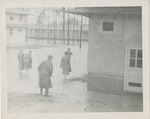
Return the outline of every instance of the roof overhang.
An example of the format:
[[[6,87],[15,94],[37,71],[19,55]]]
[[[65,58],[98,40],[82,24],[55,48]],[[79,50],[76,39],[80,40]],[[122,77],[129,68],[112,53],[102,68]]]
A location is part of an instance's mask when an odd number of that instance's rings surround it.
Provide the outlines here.
[[[137,15],[141,15],[142,9],[141,11],[141,7],[136,6],[134,7],[79,7],[72,9],[71,9],[67,11],[64,12],[66,12],[79,15],[82,15],[86,17],[89,17],[94,14],[117,14],[115,15],[119,14],[117,15],[122,14],[129,14],[133,15],[131,14],[135,15],[133,14]]]

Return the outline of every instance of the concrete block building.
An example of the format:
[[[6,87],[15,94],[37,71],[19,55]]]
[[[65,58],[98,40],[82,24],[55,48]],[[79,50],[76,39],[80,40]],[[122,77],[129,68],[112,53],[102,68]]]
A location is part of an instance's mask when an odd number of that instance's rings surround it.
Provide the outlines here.
[[[142,91],[142,34],[142,20],[141,7],[86,7],[82,8],[77,8],[70,10],[70,13],[82,15],[89,17],[88,52],[88,89],[91,90],[114,92],[122,93],[123,92],[136,92],[141,93]]]

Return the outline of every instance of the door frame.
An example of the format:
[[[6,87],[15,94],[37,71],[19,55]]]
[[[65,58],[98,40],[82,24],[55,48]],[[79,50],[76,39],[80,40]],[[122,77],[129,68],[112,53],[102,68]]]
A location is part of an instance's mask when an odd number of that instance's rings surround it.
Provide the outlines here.
[[[124,79],[124,91],[127,92],[133,92],[128,90],[127,89],[127,81],[128,83],[127,76],[127,72],[128,66],[129,60],[128,62],[129,58],[128,56],[129,54],[129,49],[133,48],[138,49],[138,48],[142,49],[143,52],[142,45],[127,45],[126,47],[125,60],[125,71],[124,76],[125,74]],[[142,85],[143,83],[143,75],[142,77]],[[132,91],[135,93],[139,93],[141,92],[136,92]],[[142,71],[143,73],[143,68],[141,69]],[[143,65],[143,61],[142,59],[142,63]],[[142,58],[143,60],[143,57]],[[143,87],[142,86],[142,88],[143,88]]]

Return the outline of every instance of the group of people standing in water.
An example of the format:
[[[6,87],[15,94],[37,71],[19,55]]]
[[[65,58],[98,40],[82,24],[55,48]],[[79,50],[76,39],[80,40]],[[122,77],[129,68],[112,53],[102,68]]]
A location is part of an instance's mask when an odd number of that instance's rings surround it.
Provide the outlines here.
[[[18,54],[19,67],[20,79],[22,75],[22,72],[20,71],[24,70],[29,71],[32,67],[32,51],[28,51],[27,53],[24,53],[22,49],[21,49]]]
[[[45,96],[48,96],[48,92],[49,88],[52,88],[52,84],[51,79],[53,72],[53,65],[52,61],[53,57],[52,55],[48,55],[48,56],[47,60],[42,61],[38,67],[38,76],[39,80],[40,94],[42,94],[44,88],[45,90]],[[26,53],[24,53],[22,49],[21,49],[18,54],[19,67],[20,79],[22,74],[21,71],[24,70],[29,71],[32,67],[32,51],[30,51]],[[69,47],[68,49],[65,53],[64,51],[64,55],[61,60],[60,64],[60,68],[62,68],[62,72],[64,76],[64,80],[66,80],[66,76],[72,71],[71,66],[71,55],[73,55],[73,54],[70,49]]]

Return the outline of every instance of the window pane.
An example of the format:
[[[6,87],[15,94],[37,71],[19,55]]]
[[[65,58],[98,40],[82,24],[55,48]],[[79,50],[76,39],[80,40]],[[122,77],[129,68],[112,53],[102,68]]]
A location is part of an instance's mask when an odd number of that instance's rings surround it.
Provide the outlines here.
[[[135,59],[130,59],[130,67],[135,67]]]
[[[13,28],[10,28],[10,32],[14,31],[13,30]]]
[[[10,20],[13,20],[13,14],[10,15]]]
[[[45,33],[45,30],[42,30],[43,33]]]
[[[13,28],[10,28],[9,34],[12,35],[13,33]]]
[[[103,31],[113,31],[114,29],[114,23],[112,22],[103,22]]]
[[[137,58],[138,56],[138,58],[142,58],[142,50],[138,50]]]
[[[8,33],[11,35],[12,35],[12,32]]]
[[[10,20],[13,20],[13,17],[10,17]]]
[[[135,58],[136,56],[136,50],[135,49],[131,49],[130,52],[130,57]]]
[[[138,59],[137,62],[137,68],[142,68],[142,59]]]
[[[22,15],[19,16],[20,22],[22,19]]]

